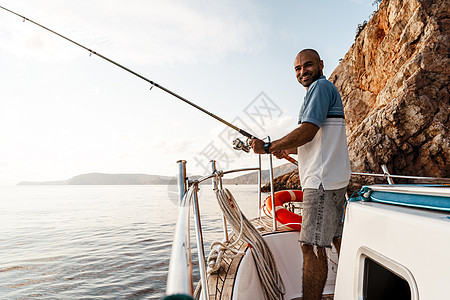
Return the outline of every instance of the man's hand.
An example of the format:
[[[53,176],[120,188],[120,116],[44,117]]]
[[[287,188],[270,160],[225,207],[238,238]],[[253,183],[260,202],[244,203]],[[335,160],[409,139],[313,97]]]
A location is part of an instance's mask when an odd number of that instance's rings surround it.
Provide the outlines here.
[[[275,157],[279,159],[283,159],[287,157],[289,155],[289,151],[287,150],[280,150],[276,151],[272,152],[272,153]]]
[[[251,139],[249,142],[249,144],[252,148],[255,154],[264,154],[266,153],[263,147],[265,142],[259,139]]]

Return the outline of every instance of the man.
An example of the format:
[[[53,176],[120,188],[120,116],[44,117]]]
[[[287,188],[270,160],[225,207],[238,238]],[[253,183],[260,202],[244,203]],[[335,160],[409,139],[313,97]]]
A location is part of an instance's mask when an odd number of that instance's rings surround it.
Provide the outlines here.
[[[341,219],[346,189],[350,176],[350,165],[346,138],[344,114],[341,98],[337,88],[323,76],[323,62],[317,52],[311,49],[305,49],[300,52],[295,59],[294,66],[297,79],[307,90],[299,116],[299,126],[289,134],[271,143],[266,143],[258,139],[253,139],[250,143],[254,152],[259,154],[272,153],[278,158],[282,158],[290,154],[298,154],[300,180],[303,191],[303,217],[302,228],[299,241],[303,252],[303,300],[321,299],[328,272],[327,258],[325,249],[333,243],[339,252],[342,232],[342,224]]]

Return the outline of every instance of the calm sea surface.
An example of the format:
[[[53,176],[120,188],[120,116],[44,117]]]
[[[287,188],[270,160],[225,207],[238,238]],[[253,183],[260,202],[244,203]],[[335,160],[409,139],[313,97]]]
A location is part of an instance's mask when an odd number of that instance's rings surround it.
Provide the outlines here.
[[[14,187],[0,187],[0,299],[159,299],[164,295],[171,249],[171,243],[178,213],[176,186],[18,186]],[[217,202],[209,185],[202,185],[200,193],[200,207],[207,254],[210,242],[223,239],[221,215]],[[255,185],[242,185],[229,187],[244,212],[249,218],[257,215],[257,193]],[[196,253],[192,256],[196,261]],[[191,232],[194,241],[194,232]]]

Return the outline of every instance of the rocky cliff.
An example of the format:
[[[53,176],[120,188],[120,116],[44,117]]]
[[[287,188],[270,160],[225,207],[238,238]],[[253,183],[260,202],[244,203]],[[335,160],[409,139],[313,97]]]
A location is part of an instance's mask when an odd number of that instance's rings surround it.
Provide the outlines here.
[[[356,172],[373,172],[380,173],[380,165],[385,163],[392,174],[444,177],[449,177],[450,171],[449,111],[450,107],[449,84],[450,71],[449,46],[450,16],[450,0],[384,0],[377,11],[360,34],[342,61],[329,78],[336,85],[342,96],[346,117],[348,143],[352,170]],[[288,184],[292,186],[294,181],[299,182],[294,171],[289,177]]]

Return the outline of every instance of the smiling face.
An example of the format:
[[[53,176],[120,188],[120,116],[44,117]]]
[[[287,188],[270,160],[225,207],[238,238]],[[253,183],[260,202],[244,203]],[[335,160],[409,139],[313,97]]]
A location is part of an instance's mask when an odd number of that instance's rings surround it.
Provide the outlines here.
[[[297,80],[307,89],[315,81],[321,76],[323,75],[323,62],[320,58],[317,52],[313,50],[308,49],[300,52],[297,56],[294,63],[294,67],[296,74]]]

